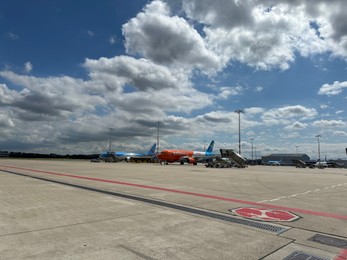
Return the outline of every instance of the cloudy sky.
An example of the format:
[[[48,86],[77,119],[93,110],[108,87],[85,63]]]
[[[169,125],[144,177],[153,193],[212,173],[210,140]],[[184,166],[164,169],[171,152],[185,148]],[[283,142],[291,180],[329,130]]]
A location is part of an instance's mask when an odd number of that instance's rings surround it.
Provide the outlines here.
[[[257,157],[271,153],[306,153],[314,160],[317,156],[317,135],[321,135],[321,157],[346,159],[347,130],[347,21],[345,0],[242,0],[177,0],[131,1],[125,0],[81,1],[57,0],[37,1],[5,0],[0,2],[0,150],[67,154],[76,153],[96,153],[107,150],[111,129],[113,150],[144,151],[157,139],[157,122],[160,122],[160,149],[173,148],[203,149],[213,138],[216,143],[215,149],[224,148],[238,149],[238,115],[234,111],[242,108],[241,123],[242,154],[250,158],[252,138]]]

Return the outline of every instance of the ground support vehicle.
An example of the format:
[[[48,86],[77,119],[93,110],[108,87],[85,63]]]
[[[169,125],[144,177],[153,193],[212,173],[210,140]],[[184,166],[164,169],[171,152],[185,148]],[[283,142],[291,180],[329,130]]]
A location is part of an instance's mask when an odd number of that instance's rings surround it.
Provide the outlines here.
[[[307,166],[307,165],[304,161],[297,159],[292,159],[293,165],[295,165],[297,169],[298,168],[306,168]]]
[[[234,167],[243,168],[247,167],[246,163],[246,159],[242,157],[242,156],[235,152],[231,149],[220,149],[221,156],[215,156],[217,157],[211,159],[205,166],[207,167],[216,168],[225,168]]]

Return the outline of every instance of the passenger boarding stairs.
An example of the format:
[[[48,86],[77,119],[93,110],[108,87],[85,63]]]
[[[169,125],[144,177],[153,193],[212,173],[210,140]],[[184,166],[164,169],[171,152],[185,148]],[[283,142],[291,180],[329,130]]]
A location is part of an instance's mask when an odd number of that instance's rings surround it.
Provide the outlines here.
[[[222,158],[228,158],[239,168],[245,168],[246,166],[246,159],[241,156],[241,155],[237,153],[232,149],[220,149],[220,151]]]

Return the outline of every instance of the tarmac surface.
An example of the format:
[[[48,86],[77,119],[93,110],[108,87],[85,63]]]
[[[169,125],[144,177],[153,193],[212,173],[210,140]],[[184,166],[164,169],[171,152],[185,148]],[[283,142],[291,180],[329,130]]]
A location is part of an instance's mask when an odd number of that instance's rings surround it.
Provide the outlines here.
[[[31,160],[0,159],[0,259],[265,259],[269,260],[326,259],[342,260],[347,258],[347,169],[302,169],[291,167],[261,166],[250,166],[244,169],[230,168],[207,168],[203,165],[170,165],[123,163],[93,163],[86,161]]]

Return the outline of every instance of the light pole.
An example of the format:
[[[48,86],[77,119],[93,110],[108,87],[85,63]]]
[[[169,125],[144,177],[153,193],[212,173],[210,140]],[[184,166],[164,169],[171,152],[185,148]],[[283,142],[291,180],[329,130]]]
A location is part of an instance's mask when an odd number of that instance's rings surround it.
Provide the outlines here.
[[[254,138],[251,138],[251,154],[252,162],[252,166],[254,164],[253,161],[254,157],[253,159],[253,142]]]
[[[109,137],[109,150],[108,148],[109,152],[111,152],[112,144],[112,130],[114,129],[110,128],[109,127],[110,132]]]
[[[157,150],[156,152],[158,155],[159,151],[159,129],[160,123],[158,120],[157,125],[157,147],[156,151]]]
[[[318,160],[320,163],[320,139],[321,135],[316,135],[315,137],[317,138],[318,146]]]
[[[299,158],[298,153],[298,147],[300,146],[296,146],[296,152],[297,158]]]
[[[234,111],[234,112],[238,114],[239,131],[239,153],[241,156],[241,129],[240,118],[240,114],[245,112],[244,111],[244,110],[239,109]]]

